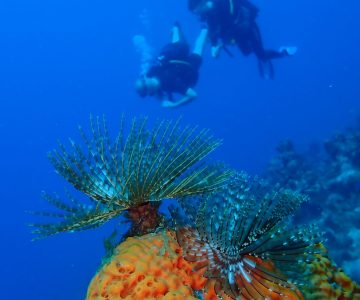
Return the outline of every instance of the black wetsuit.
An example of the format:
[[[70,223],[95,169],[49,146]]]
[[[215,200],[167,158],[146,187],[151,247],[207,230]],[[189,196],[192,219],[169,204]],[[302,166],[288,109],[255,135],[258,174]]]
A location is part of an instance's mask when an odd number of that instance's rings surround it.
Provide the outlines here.
[[[221,39],[224,44],[235,43],[240,49],[243,54],[246,55],[253,53],[261,60],[269,60],[275,58],[281,57],[284,55],[277,51],[264,49],[260,32],[256,20],[259,11],[257,7],[247,0],[212,0],[213,6],[206,14],[201,15],[202,20],[208,24],[210,39],[213,46],[217,45],[219,39]]]
[[[173,100],[172,93],[178,93],[184,95],[189,88],[193,88],[197,83],[199,75],[199,69],[203,60],[198,54],[190,53],[188,44],[183,42],[169,44],[163,48],[155,65],[150,68],[146,75],[148,77],[155,77],[160,81],[161,89],[160,97],[165,93],[168,96],[169,100]]]

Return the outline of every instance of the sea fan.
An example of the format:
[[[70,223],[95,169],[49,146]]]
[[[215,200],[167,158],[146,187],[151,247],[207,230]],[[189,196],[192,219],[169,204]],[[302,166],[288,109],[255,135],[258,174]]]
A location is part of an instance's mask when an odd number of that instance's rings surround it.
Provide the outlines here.
[[[301,284],[298,274],[303,262],[311,259],[312,255],[318,252],[315,245],[320,242],[320,235],[314,226],[298,228],[287,229],[285,222],[299,207],[306,200],[305,196],[286,190],[269,191],[265,185],[242,174],[237,177],[232,184],[222,190],[206,198],[201,204],[195,217],[195,227],[187,226],[177,231],[177,238],[184,251],[186,260],[198,262],[198,269],[206,268],[205,276],[216,280],[215,290],[219,297],[224,293],[233,298],[250,299],[273,299],[277,297],[286,298],[286,291],[296,290],[296,284]],[[186,202],[181,202],[187,212]]]
[[[179,122],[164,121],[160,123],[151,130],[146,129],[147,119],[133,120],[127,136],[125,138],[124,118],[121,119],[121,129],[114,141],[110,139],[105,119],[90,118],[92,137],[88,138],[84,131],[80,128],[85,148],[70,139],[71,150],[67,150],[63,144],[59,143],[59,149],[51,152],[49,157],[57,172],[76,188],[88,196],[94,205],[86,206],[72,199],[73,205],[67,205],[59,199],[45,195],[46,200],[67,214],[62,215],[49,213],[43,213],[43,215],[62,217],[63,221],[56,224],[35,225],[39,228],[34,231],[42,237],[64,231],[78,230],[97,226],[127,210],[132,210],[132,215],[140,215],[133,210],[167,198],[180,198],[188,196],[207,193],[221,187],[233,173],[219,164],[210,164],[200,163],[207,155],[220,145],[221,141],[210,136],[207,130],[198,131],[196,127],[179,128]]]

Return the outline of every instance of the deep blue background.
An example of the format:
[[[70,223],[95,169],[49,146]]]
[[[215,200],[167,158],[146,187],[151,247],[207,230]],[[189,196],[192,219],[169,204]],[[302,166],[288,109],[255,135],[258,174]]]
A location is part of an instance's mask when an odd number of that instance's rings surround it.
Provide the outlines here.
[[[260,8],[259,22],[266,47],[277,47],[284,44],[296,45],[300,48],[296,57],[275,61],[276,78],[273,82],[259,79],[255,57],[244,58],[236,50],[236,58],[232,59],[224,55],[218,60],[212,60],[207,51],[197,90],[200,97],[190,105],[174,110],[163,110],[155,99],[139,99],[132,88],[139,70],[139,58],[132,45],[132,35],[145,34],[156,49],[168,41],[172,22],[179,19],[189,40],[193,42],[199,30],[199,24],[196,18],[186,11],[186,0],[142,0],[136,1],[52,0],[2,0],[0,4],[0,190],[1,276],[1,299],[83,299],[89,282],[99,265],[103,252],[101,239],[108,233],[107,228],[76,234],[65,234],[37,242],[30,242],[31,236],[25,224],[32,220],[24,211],[46,207],[40,196],[42,190],[61,193],[67,184],[55,174],[45,154],[55,147],[57,139],[78,138],[77,124],[87,125],[89,114],[106,115],[112,128],[117,129],[120,114],[124,112],[127,116],[148,115],[151,119],[183,117],[183,122],[210,128],[215,135],[224,139],[224,144],[213,156],[252,173],[260,172],[272,155],[279,140],[286,138],[294,139],[300,149],[315,140],[321,140],[350,123],[360,112],[360,65],[359,52],[360,4],[358,0],[336,1],[286,0],[256,1]],[[146,9],[146,23],[140,16]]]

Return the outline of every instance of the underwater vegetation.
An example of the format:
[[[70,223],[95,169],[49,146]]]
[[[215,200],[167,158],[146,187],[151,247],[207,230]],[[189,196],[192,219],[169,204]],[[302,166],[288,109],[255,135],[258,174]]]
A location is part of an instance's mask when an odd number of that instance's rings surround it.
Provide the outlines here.
[[[197,130],[197,127],[180,127],[178,122],[162,121],[151,130],[146,129],[147,119],[133,119],[127,136],[125,136],[125,123],[123,117],[120,123],[120,131],[115,139],[111,139],[104,119],[90,119],[91,137],[87,136],[84,130],[80,127],[83,145],[77,143],[70,139],[70,146],[68,150],[61,142],[58,149],[49,153],[49,157],[57,173],[61,175],[78,190],[87,195],[92,205],[87,205],[77,200],[67,193],[69,200],[69,204],[58,198],[45,193],[44,198],[62,213],[45,212],[36,214],[60,219],[60,222],[40,224],[33,224],[36,228],[33,232],[40,238],[52,235],[61,232],[82,230],[96,227],[124,213],[133,223],[132,234],[141,234],[150,232],[158,227],[162,220],[157,209],[160,201],[164,199],[185,197],[191,195],[208,193],[224,184],[228,178],[232,175],[232,171],[225,168],[220,164],[202,164],[203,159],[221,144],[221,141],[212,137],[207,130]]]
[[[179,122],[163,121],[149,129],[146,118],[134,119],[128,129],[122,117],[120,124],[120,131],[113,140],[110,136],[105,119],[90,118],[90,137],[80,128],[83,143],[77,143],[71,140],[68,149],[60,142],[58,149],[50,152],[49,157],[57,173],[63,177],[76,189],[86,195],[91,205],[76,199],[67,192],[68,203],[55,196],[44,194],[45,199],[60,212],[40,212],[34,214],[52,218],[53,222],[32,225],[37,238],[47,237],[61,232],[71,232],[98,227],[109,220],[122,215],[131,222],[132,226],[122,242],[114,247],[89,286],[87,299],[283,299],[360,299],[359,286],[331,264],[321,243],[323,239],[322,232],[314,225],[295,226],[292,220],[294,215],[309,198],[300,192],[234,171],[219,163],[205,162],[205,157],[218,147],[221,141],[212,137],[207,130],[199,130],[195,127],[180,127]],[[166,199],[174,199],[169,217],[159,212],[159,204]]]
[[[279,145],[277,154],[269,164],[264,177],[272,184],[279,183],[283,186],[297,191],[306,192],[311,198],[311,210],[307,209],[307,213],[302,215],[309,221],[316,219],[319,225],[326,234],[327,241],[326,245],[332,258],[354,278],[360,281],[360,243],[360,190],[359,186],[360,180],[360,126],[354,126],[334,135],[319,145],[313,146],[305,153],[298,153],[291,141],[284,141]]]

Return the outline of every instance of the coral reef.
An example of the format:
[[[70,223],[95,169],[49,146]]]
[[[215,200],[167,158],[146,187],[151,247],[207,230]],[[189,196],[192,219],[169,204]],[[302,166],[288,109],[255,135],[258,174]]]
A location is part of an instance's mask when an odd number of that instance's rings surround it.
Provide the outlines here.
[[[300,288],[306,299],[310,300],[327,299],[334,300],[339,299],[343,300],[360,299],[360,285],[354,282],[340,269],[336,268],[327,254],[325,249],[322,245],[322,255],[316,255],[316,259],[311,264],[307,265],[308,273],[310,277],[310,284]]]
[[[360,242],[360,185],[360,130],[348,129],[346,132],[335,134],[332,138],[325,142],[324,147],[326,152],[325,163],[327,171],[323,177],[319,176],[319,180],[323,180],[325,188],[321,198],[314,200],[323,202],[322,220],[323,226],[327,231],[329,241],[327,244],[331,255],[339,265],[345,268],[348,273],[360,282]]]
[[[38,228],[33,231],[41,238],[61,232],[81,230],[96,227],[113,218],[127,212],[126,216],[133,222],[132,234],[142,234],[156,230],[161,224],[162,217],[158,215],[157,203],[166,198],[180,198],[192,195],[208,193],[222,186],[233,173],[219,164],[207,164],[201,163],[206,156],[220,145],[220,141],[210,136],[207,130],[199,130],[195,127],[180,128],[178,122],[161,122],[151,130],[146,129],[147,119],[134,120],[126,138],[124,119],[121,120],[121,129],[114,141],[110,137],[105,120],[91,119],[91,126],[92,138],[88,138],[81,128],[84,145],[78,144],[71,140],[71,149],[67,150],[60,142],[59,149],[51,152],[49,157],[57,172],[61,175],[78,190],[88,196],[92,204],[86,205],[70,196],[70,205],[56,197],[45,194],[45,199],[63,213],[54,213],[48,212],[39,214],[56,218],[60,218],[60,222],[47,224],[33,224]],[[145,206],[147,215],[143,217]]]
[[[105,120],[91,119],[91,139],[81,130],[84,146],[71,141],[71,150],[66,149],[61,143],[49,156],[57,172],[78,190],[88,196],[91,204],[79,201],[67,193],[68,203],[55,196],[44,194],[44,198],[61,212],[42,212],[38,215],[59,219],[56,223],[34,224],[39,238],[66,231],[74,231],[94,228],[120,215],[132,224],[123,242],[115,245],[116,231],[105,242],[108,252],[103,264],[89,286],[87,299],[202,299],[206,300],[229,299],[360,299],[360,287],[333,264],[322,245],[323,235],[315,225],[299,225],[294,216],[308,200],[304,192],[310,195],[319,209],[320,224],[326,231],[332,255],[344,264],[359,261],[360,205],[358,201],[360,194],[360,132],[349,131],[326,142],[322,154],[300,155],[290,141],[283,142],[278,148],[279,154],[270,164],[265,181],[227,169],[221,164],[206,164],[202,160],[219,145],[220,141],[213,138],[207,132],[188,127],[180,129],[178,122],[161,122],[151,130],[147,130],[147,119],[134,120],[126,136],[123,118],[120,132],[115,140],[111,140]],[[165,199],[176,199],[170,209],[171,218],[159,212],[160,202]],[[315,218],[312,214],[308,214],[308,219]],[[360,269],[353,263],[353,270]]]
[[[303,154],[298,154],[290,141],[282,142],[278,149],[278,154],[270,163],[266,171],[265,177],[272,185],[278,182],[283,186],[299,191],[305,191],[311,198],[310,206],[305,209],[301,215],[301,221],[317,220],[320,226],[326,233],[327,241],[326,245],[332,258],[354,278],[360,281],[360,246],[359,242],[360,238],[360,148],[360,128],[351,128],[336,134],[326,141],[315,151],[308,151]]]
[[[335,134],[333,137],[324,143],[324,147],[328,156],[326,161],[329,165],[329,170],[327,173],[327,186],[334,190],[338,189],[344,192],[344,189],[350,193],[356,188],[356,184],[360,183],[360,131],[348,130],[347,132]]]
[[[304,192],[313,192],[318,190],[319,188],[316,181],[316,175],[312,169],[310,162],[305,159],[302,155],[297,152],[291,140],[285,140],[280,142],[276,149],[278,154],[270,161],[266,171],[266,177],[272,185],[278,184],[283,187],[291,189],[295,191]]]

